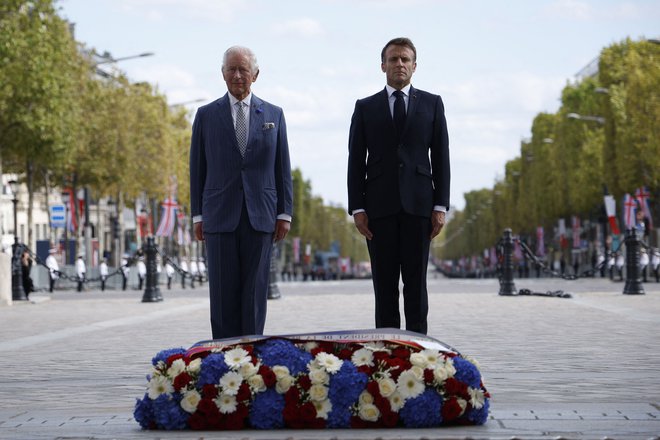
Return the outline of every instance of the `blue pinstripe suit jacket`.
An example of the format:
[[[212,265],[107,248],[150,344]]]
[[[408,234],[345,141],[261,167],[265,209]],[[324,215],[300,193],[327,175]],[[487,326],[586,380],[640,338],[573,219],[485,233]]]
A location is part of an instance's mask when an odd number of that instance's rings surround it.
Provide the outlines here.
[[[204,233],[232,232],[237,228],[244,200],[252,228],[264,232],[274,232],[277,214],[292,214],[293,207],[292,184],[286,126],[282,109],[258,98],[253,94],[251,100],[248,140],[245,158],[241,157],[237,144],[231,112],[229,95],[225,95],[217,100],[199,108],[196,114],[193,126],[190,153],[191,216],[202,215]]]

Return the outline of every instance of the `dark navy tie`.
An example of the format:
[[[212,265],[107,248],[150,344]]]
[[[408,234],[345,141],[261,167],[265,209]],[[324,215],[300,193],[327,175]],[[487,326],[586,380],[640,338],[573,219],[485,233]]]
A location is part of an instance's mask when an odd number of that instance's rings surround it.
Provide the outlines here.
[[[393,117],[394,121],[397,131],[398,136],[401,137],[404,129],[406,117],[404,94],[402,91],[398,90],[393,93],[396,98],[394,104],[393,113]]]

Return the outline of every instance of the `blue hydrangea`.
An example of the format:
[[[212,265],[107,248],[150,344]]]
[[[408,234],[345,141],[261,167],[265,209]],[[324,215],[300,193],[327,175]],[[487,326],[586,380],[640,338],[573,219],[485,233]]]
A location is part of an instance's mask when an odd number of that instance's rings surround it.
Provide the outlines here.
[[[154,419],[154,414],[152,406],[152,402],[147,393],[146,392],[142,400],[136,398],[136,403],[133,416],[143,429],[148,429]]]
[[[252,427],[259,429],[271,429],[284,427],[283,411],[285,406],[285,400],[283,396],[278,393],[275,389],[269,388],[264,392],[258,393],[253,401],[249,414],[249,421]]]
[[[199,389],[207,384],[218,384],[221,377],[230,370],[229,369],[225,362],[223,353],[212,353],[203,359],[201,363],[201,371],[197,383]]]
[[[263,363],[271,368],[277,365],[286,366],[289,370],[290,374],[294,376],[302,372],[306,371],[307,365],[312,359],[312,355],[306,351],[297,347],[290,341],[283,339],[269,339],[256,346],[255,350],[256,354],[260,357]]]
[[[479,388],[481,381],[481,377],[480,373],[474,364],[462,358],[458,357],[453,357],[453,363],[456,370],[455,378],[473,388]]]
[[[328,396],[332,404],[332,409],[328,415],[328,427],[336,428],[349,427],[351,414],[350,407],[355,403],[366,386],[368,379],[366,374],[358,371],[355,365],[350,362],[343,362],[339,371],[330,377]]]
[[[152,358],[152,365],[156,366],[160,360],[161,361],[165,362],[170,356],[178,354],[182,354],[186,353],[186,349],[179,347],[180,348],[175,348],[163,350],[159,352],[156,356]]]
[[[405,405],[400,409],[399,414],[401,419],[406,427],[415,428],[420,428],[438,426],[442,423],[441,408],[442,410],[442,398],[434,389],[426,389],[422,394],[414,398],[406,400]]]
[[[172,430],[177,429],[185,429],[187,426],[187,421],[190,415],[182,409],[178,399],[166,394],[161,394],[159,397],[152,401],[153,411],[155,415],[155,421],[159,428]]]
[[[475,424],[479,425],[483,424],[487,421],[488,417],[489,407],[490,404],[487,398],[484,404],[481,409],[472,409],[467,412],[467,419]]]

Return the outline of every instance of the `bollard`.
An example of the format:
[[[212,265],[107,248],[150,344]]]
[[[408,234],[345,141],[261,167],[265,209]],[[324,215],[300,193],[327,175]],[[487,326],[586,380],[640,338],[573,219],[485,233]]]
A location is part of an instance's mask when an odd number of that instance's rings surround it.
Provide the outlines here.
[[[633,229],[628,229],[625,235],[626,257],[626,279],[623,294],[645,294],[640,275],[640,248],[641,243],[636,231]]]
[[[276,256],[276,245],[274,244],[271,252],[271,256],[269,278],[268,295],[268,299],[277,299],[281,298],[281,294],[278,287],[276,278],[277,276],[277,268],[275,254]]]
[[[12,267],[12,301],[23,301],[28,300],[23,286],[22,273],[21,258],[23,251],[23,246],[19,244],[17,239],[15,237],[15,241],[12,247],[13,252],[11,261]]]
[[[158,284],[158,277],[156,256],[157,252],[155,242],[153,237],[148,237],[143,247],[143,251],[145,255],[147,272],[146,277],[146,285],[142,300],[142,302],[155,302],[163,300]]]
[[[503,255],[502,268],[502,274],[500,278],[500,286],[499,295],[506,296],[516,295],[517,293],[513,278],[514,267],[513,264],[513,250],[514,246],[512,236],[512,230],[508,228],[504,230],[502,242]]]

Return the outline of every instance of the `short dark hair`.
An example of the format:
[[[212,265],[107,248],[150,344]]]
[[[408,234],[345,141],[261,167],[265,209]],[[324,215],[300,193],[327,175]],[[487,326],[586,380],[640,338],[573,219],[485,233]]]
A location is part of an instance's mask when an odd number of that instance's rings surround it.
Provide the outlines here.
[[[413,54],[413,62],[416,62],[416,49],[413,43],[409,38],[403,37],[398,37],[389,41],[381,51],[381,60],[384,64],[385,60],[385,54],[388,47],[392,45],[405,46],[412,50]]]

